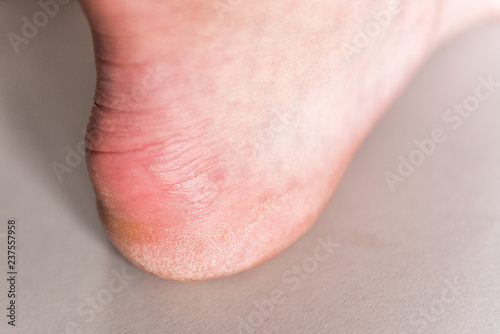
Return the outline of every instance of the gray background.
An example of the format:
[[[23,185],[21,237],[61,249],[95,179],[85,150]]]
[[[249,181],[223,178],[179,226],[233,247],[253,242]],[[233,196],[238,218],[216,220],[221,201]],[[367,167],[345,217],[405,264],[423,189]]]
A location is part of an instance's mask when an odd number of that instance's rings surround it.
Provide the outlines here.
[[[66,327],[76,326],[84,333],[463,333],[500,333],[500,144],[500,90],[487,100],[455,131],[442,118],[446,110],[475,91],[478,75],[492,75],[500,81],[500,25],[484,26],[468,33],[439,51],[415,78],[359,151],[325,213],[306,235],[282,254],[250,271],[230,277],[203,282],[183,283],[163,280],[135,269],[112,248],[100,226],[84,162],[78,165],[59,182],[51,166],[54,161],[64,163],[68,146],[75,150],[81,141],[91,102],[95,76],[90,36],[85,22],[75,1],[67,5],[16,54],[6,36],[8,32],[20,32],[23,16],[32,16],[39,8],[35,1],[1,0],[0,5],[0,250],[0,332],[11,332],[6,315],[6,222],[10,217],[18,220],[18,298],[17,333],[64,333]],[[407,157],[416,147],[413,140],[427,138],[434,128],[442,128],[448,137],[405,182],[391,192],[384,178],[384,172],[397,170],[399,154]],[[319,237],[329,237],[340,245],[327,260],[293,284],[282,278],[314,253]],[[114,271],[124,271],[132,278],[120,293],[109,293],[108,283],[114,278]],[[93,317],[76,312],[89,299],[99,297],[107,303]],[[279,302],[263,312],[257,305],[267,305],[274,294],[283,295]],[[447,290],[452,283],[456,290]]]

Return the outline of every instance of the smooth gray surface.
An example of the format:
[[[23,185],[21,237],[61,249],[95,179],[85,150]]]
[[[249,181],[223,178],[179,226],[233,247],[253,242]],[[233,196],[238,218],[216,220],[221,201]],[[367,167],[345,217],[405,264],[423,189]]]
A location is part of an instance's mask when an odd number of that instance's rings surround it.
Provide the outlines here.
[[[32,15],[39,9],[34,1],[1,0],[0,5],[0,153],[2,164],[0,171],[0,278],[6,273],[6,221],[12,217],[18,219],[18,333],[62,333],[73,323],[84,333],[239,333],[409,333],[500,333],[500,88],[455,130],[442,118],[447,109],[474,93],[478,76],[491,74],[500,81],[500,25],[494,25],[475,30],[440,51],[417,76],[361,148],[325,213],[307,234],[282,254],[255,269],[235,276],[204,282],[182,283],[163,280],[135,269],[112,248],[100,226],[84,162],[79,164],[59,182],[51,166],[54,161],[64,163],[67,145],[76,150],[82,136],[92,99],[94,72],[90,36],[76,2],[69,3],[16,54],[5,37],[8,32],[20,32],[22,17]],[[384,172],[397,170],[399,154],[408,157],[415,148],[414,140],[427,138],[435,128],[442,128],[448,138],[406,181],[391,192],[384,178]],[[291,271],[295,265],[310,265],[320,236],[325,240],[329,237],[339,245],[329,257],[300,280]],[[13,332],[5,322],[7,281],[0,279],[0,332]],[[133,277],[122,291],[109,293],[109,284],[121,270]],[[92,319],[88,305],[77,311],[88,298],[112,298]],[[263,317],[255,304],[282,294],[279,303]],[[252,331],[238,327],[242,320],[253,322]],[[457,285],[454,291],[445,290],[451,283]]]

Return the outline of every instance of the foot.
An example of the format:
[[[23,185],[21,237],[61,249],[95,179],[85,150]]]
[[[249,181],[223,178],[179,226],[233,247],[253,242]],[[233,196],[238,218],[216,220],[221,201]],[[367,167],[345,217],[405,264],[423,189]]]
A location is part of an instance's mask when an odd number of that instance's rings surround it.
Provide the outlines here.
[[[226,0],[80,0],[92,28],[95,46],[98,83],[87,135],[87,160],[103,224],[112,242],[124,256],[140,268],[162,277],[180,280],[194,280],[218,277],[246,270],[277,254],[298,239],[315,221],[327,203],[357,147],[418,66],[439,43],[474,22],[498,14],[498,3],[491,0],[399,0],[313,1],[279,0],[274,1]]]

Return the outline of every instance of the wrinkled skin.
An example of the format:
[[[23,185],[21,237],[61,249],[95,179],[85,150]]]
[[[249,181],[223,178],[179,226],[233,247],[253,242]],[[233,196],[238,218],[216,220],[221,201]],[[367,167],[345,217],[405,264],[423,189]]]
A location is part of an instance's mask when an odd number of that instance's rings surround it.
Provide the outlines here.
[[[330,198],[356,149],[420,64],[441,43],[474,23],[498,17],[499,1],[441,0],[402,1],[380,0],[266,1],[256,0],[226,1],[190,0],[80,0],[94,37],[98,78],[95,100],[86,136],[88,165],[103,224],[112,242],[124,256],[139,267],[161,277],[180,280],[194,280],[218,277],[246,270],[277,254],[298,239],[315,221]],[[359,36],[359,30],[368,31],[370,36]]]

